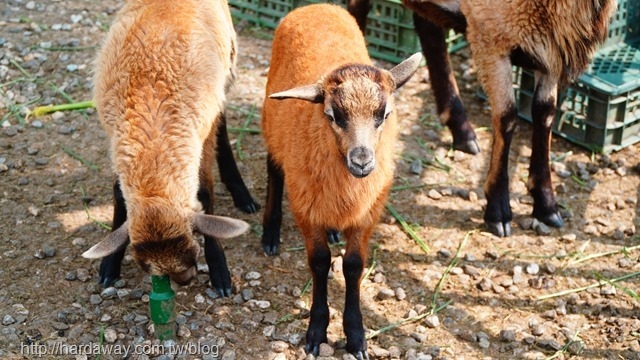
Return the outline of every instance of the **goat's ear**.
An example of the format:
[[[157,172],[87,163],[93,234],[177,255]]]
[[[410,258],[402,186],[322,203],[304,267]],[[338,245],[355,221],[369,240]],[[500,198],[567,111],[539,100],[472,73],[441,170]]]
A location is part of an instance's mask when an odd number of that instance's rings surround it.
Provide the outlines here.
[[[104,239],[82,254],[83,257],[92,259],[105,257],[119,250],[123,247],[127,245],[129,235],[127,222],[125,222],[119,228],[112,232]]]
[[[396,89],[397,89],[404,85],[411,77],[415,72],[419,66],[419,65],[422,60],[422,53],[416,53],[410,57],[394,67],[390,71],[396,85]]]
[[[315,103],[324,103],[324,94],[321,87],[317,84],[313,84],[299,87],[276,93],[270,95],[269,98],[277,99],[279,100],[291,98],[304,100],[309,101]]]
[[[249,224],[244,221],[227,217],[201,214],[194,214],[194,227],[196,231],[204,235],[210,236],[221,239],[224,239],[236,237],[246,232],[249,228]]]

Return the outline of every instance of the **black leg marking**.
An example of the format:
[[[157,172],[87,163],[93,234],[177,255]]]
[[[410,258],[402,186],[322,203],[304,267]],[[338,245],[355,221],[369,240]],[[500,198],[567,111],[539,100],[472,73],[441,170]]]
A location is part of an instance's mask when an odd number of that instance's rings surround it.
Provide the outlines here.
[[[284,183],[284,174],[280,166],[275,163],[270,154],[267,156],[267,169],[268,175],[267,196],[263,220],[263,227],[262,244],[265,254],[270,255],[276,255],[280,241],[280,231],[282,219],[282,202]]]
[[[360,253],[353,252],[345,255],[343,261],[343,270],[345,278],[345,284],[346,290],[343,323],[344,331],[347,338],[346,350],[359,359],[368,359],[367,346],[364,330],[362,316],[360,306],[360,284],[364,266],[364,259]]]
[[[484,220],[487,227],[488,231],[499,237],[510,236],[511,232],[510,222],[512,219],[512,214],[509,202],[509,187],[508,160],[509,150],[515,128],[515,123],[517,119],[517,109],[513,103],[510,108],[499,120],[498,127],[494,126],[494,143],[492,153],[491,167],[487,176],[487,185],[485,189],[487,201],[487,205],[484,216]]]
[[[116,280],[120,278],[121,268],[121,264],[125,254],[128,243],[119,250],[103,258],[100,265],[98,283],[106,288],[113,285]],[[126,204],[120,186],[119,180],[116,180],[113,185],[114,203],[114,211],[113,216],[112,231],[116,230],[127,220]]]
[[[216,156],[220,173],[221,180],[225,185],[227,189],[231,194],[235,206],[242,211],[246,213],[255,213],[260,209],[260,205],[253,199],[242,178],[238,169],[231,147],[229,140],[226,123],[226,117],[222,113],[219,120],[218,130],[216,136],[217,149]]]
[[[331,254],[327,242],[324,240],[314,242],[311,247],[307,247],[308,262],[312,273],[313,281],[313,294],[309,325],[306,335],[306,339],[305,352],[318,356],[320,343],[327,343],[327,336],[326,332],[329,322],[329,310],[327,300],[327,288],[328,274],[330,266]]]

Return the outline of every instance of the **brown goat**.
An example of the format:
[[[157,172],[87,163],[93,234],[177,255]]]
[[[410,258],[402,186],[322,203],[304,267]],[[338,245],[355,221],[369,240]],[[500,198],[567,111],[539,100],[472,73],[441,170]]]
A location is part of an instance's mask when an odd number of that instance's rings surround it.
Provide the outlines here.
[[[536,82],[532,110],[533,130],[528,189],[534,199],[533,216],[548,225],[561,228],[563,224],[553,193],[549,169],[551,129],[555,112],[558,83],[562,85],[575,78],[586,68],[598,45],[606,38],[609,21],[617,6],[616,0],[514,0],[510,1],[488,0],[403,0],[404,4],[414,12],[414,23],[425,54],[440,116],[453,133],[454,148],[474,154],[479,151],[475,140],[476,136],[467,120],[452,72],[445,40],[446,31],[451,28],[466,33],[481,82],[489,98],[492,110],[492,124],[494,136],[490,166],[485,185],[485,193],[488,201],[484,219],[489,231],[498,236],[509,236],[512,216],[509,200],[508,153],[517,119],[517,111],[511,79],[512,64],[535,70]],[[368,9],[368,0],[351,0],[352,15],[362,17],[362,9]],[[366,15],[357,22],[364,25]]]
[[[101,122],[111,140],[111,153],[117,179],[114,186],[114,219],[112,234],[82,255],[91,258],[105,257],[100,266],[100,283],[107,287],[119,276],[121,263],[128,241],[132,243],[133,256],[142,268],[154,274],[167,274],[179,284],[188,283],[196,273],[195,265],[200,249],[194,231],[205,235],[205,256],[210,269],[211,286],[223,296],[231,293],[231,280],[223,250],[217,238],[233,237],[245,232],[249,225],[242,221],[213,215],[213,180],[211,172],[216,142],[216,130],[220,127],[219,146],[229,147],[227,139],[223,110],[226,89],[233,77],[236,58],[236,39],[227,3],[223,1],[130,0],[118,14],[103,45],[96,62],[94,98]],[[241,179],[233,199],[244,205],[244,211],[257,209]],[[223,150],[230,179],[240,178],[229,148]]]
[[[327,341],[326,331],[329,321],[327,298],[327,278],[331,256],[328,242],[337,240],[337,231],[344,232],[347,244],[343,263],[346,285],[344,328],[347,339],[346,350],[360,358],[367,357],[359,294],[360,281],[366,258],[368,241],[384,207],[394,173],[394,146],[397,136],[393,91],[407,82],[418,66],[422,55],[417,54],[388,72],[372,66],[363,37],[356,23],[349,13],[337,6],[322,4],[298,8],[283,18],[275,33],[262,118],[263,132],[268,149],[268,189],[263,223],[264,231],[262,242],[266,254],[275,255],[279,242],[283,188],[286,182],[291,210],[305,240],[308,259],[313,278],[313,300],[305,350],[317,355],[320,344]]]

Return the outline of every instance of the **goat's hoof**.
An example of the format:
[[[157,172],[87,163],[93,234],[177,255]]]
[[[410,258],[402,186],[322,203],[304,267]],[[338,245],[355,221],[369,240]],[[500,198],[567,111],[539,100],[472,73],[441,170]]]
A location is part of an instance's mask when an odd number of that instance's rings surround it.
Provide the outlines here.
[[[367,352],[365,351],[367,350],[363,350],[355,353],[353,353],[354,357],[359,360],[369,360],[369,357]]]
[[[218,296],[222,298],[231,296],[233,292],[232,288],[228,287],[218,287],[212,286],[213,289]]]
[[[210,280],[212,289],[221,297],[230,297],[233,292],[231,279],[229,274],[220,276],[221,275],[215,276],[217,275],[211,273],[214,269],[210,268]]]
[[[275,245],[269,244],[263,244],[263,248],[265,255],[269,256],[273,256],[277,255],[278,250],[278,246],[276,243]]]
[[[258,212],[261,207],[257,202],[252,199],[249,200],[251,201],[244,203],[240,204],[236,204],[236,207],[243,212],[248,214],[252,214]]]
[[[551,227],[557,228],[561,228],[564,226],[564,222],[562,218],[558,212],[555,212],[548,215],[538,219],[538,220]]]
[[[469,140],[462,142],[458,143],[454,143],[453,147],[456,151],[457,150],[473,155],[480,153],[480,149],[476,139],[471,139],[473,140]]]
[[[113,286],[114,284],[118,279],[118,277],[112,277],[106,276],[104,277],[100,276],[98,282],[98,284],[102,286],[103,288],[107,288]]]
[[[499,237],[507,237],[511,235],[511,227],[509,222],[501,223],[503,222],[486,222],[486,227],[489,232]]]
[[[304,347],[306,354],[311,354],[317,357],[319,354],[319,346],[323,343],[328,343],[327,339],[326,332],[319,331],[315,331],[308,329],[306,336],[306,343]]]
[[[336,244],[340,242],[340,234],[337,230],[333,229],[329,229],[328,231],[327,229],[327,234],[328,242],[331,244]]]

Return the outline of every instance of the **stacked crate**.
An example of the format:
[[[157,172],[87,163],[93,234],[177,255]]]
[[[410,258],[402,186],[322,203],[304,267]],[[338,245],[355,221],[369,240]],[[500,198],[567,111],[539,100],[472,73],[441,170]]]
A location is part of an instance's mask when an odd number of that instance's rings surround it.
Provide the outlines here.
[[[554,133],[595,152],[610,153],[640,141],[640,0],[619,0],[619,8],[611,23],[608,38],[595,56],[586,72],[565,90],[559,93],[557,108],[553,129]],[[533,72],[514,67],[514,85],[520,116],[531,122],[531,109],[535,84]]]
[[[412,12],[404,7],[400,0],[370,0],[371,7],[367,22],[366,38],[370,55],[375,58],[396,63],[400,62],[415,53],[421,51],[421,47],[413,25]],[[322,3],[326,2],[333,3],[346,7],[346,0],[329,1],[315,0],[229,0],[232,16],[238,19],[245,20],[257,25],[275,29],[280,19],[290,11],[298,7],[314,3]],[[449,46],[449,51],[453,52],[465,47],[466,43],[463,36],[451,31],[447,39]]]

